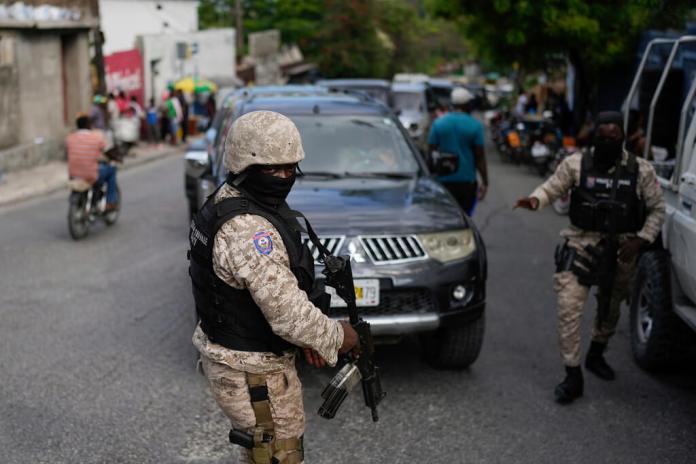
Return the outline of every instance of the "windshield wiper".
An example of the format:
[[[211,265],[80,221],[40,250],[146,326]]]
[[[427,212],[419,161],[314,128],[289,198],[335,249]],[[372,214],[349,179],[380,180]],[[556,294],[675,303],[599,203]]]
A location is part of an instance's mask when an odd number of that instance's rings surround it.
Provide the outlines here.
[[[376,178],[399,179],[411,179],[416,176],[416,173],[409,173],[387,172],[346,172],[344,177],[363,178]]]
[[[374,128],[377,127],[373,124],[369,122],[361,120],[355,119],[351,119],[350,122],[354,124],[366,127]]]
[[[315,171],[311,172],[303,171],[302,176],[299,177],[324,177],[328,178],[339,179],[344,177],[343,175],[338,173],[325,171]]]

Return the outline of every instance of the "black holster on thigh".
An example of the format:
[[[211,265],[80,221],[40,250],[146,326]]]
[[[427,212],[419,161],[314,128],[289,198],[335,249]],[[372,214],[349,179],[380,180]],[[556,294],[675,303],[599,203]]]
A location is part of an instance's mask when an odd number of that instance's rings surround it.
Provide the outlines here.
[[[595,273],[597,265],[594,259],[594,247],[585,247],[589,255],[593,257],[589,259],[582,255],[575,249],[569,246],[567,239],[563,244],[556,247],[555,254],[556,273],[570,271],[577,276],[579,283],[584,286],[589,287],[593,285],[597,285]]]
[[[253,435],[244,431],[232,429],[229,434],[230,442],[252,450],[254,464],[299,464],[304,460],[303,449],[303,437],[284,439],[275,438],[274,424],[272,418],[266,377],[262,375],[247,373],[247,378],[252,408],[254,412],[256,423]]]

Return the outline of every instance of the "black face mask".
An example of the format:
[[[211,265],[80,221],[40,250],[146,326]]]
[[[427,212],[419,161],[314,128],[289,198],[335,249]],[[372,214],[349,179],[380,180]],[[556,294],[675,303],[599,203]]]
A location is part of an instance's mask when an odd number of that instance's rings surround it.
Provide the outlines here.
[[[597,166],[601,168],[608,169],[614,166],[622,153],[623,140],[619,139],[620,140],[609,138],[598,138],[600,137],[594,139],[594,160]]]
[[[294,184],[296,177],[293,173],[292,177],[283,178],[267,174],[263,174],[260,170],[251,169],[240,186],[258,201],[274,208],[284,202]]]

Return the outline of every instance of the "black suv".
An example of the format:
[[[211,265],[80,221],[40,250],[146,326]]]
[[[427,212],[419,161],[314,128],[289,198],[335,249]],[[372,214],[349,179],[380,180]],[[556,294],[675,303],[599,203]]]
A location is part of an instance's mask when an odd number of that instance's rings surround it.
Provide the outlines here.
[[[298,179],[288,199],[290,207],[305,213],[326,246],[336,254],[349,254],[352,258],[358,306],[363,318],[371,323],[374,336],[392,338],[414,333],[420,334],[427,359],[434,365],[452,368],[466,367],[475,361],[480,351],[484,330],[485,287],[487,270],[484,244],[472,220],[463,213],[449,193],[432,177],[419,152],[394,114],[384,105],[364,95],[330,91],[324,94],[289,95],[281,93],[258,94],[239,100],[220,126],[219,143],[209,168],[199,181],[199,198],[206,198],[225,178],[222,144],[236,117],[252,111],[271,110],[285,114],[295,122],[301,134],[306,157],[300,165],[304,175]],[[338,319],[346,316],[343,301],[335,296],[329,315]]]

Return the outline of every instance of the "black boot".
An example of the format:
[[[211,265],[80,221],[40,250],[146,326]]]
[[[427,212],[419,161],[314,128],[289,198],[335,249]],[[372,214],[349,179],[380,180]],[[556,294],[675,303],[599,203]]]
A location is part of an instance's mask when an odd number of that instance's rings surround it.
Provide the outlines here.
[[[581,367],[578,366],[574,367],[565,366],[566,374],[566,378],[559,384],[555,387],[555,395],[557,403],[567,404],[580,397],[583,395],[583,377]]]
[[[608,345],[593,341],[588,352],[585,363],[585,368],[603,380],[615,380],[615,371],[607,364],[603,354],[607,346]]]

